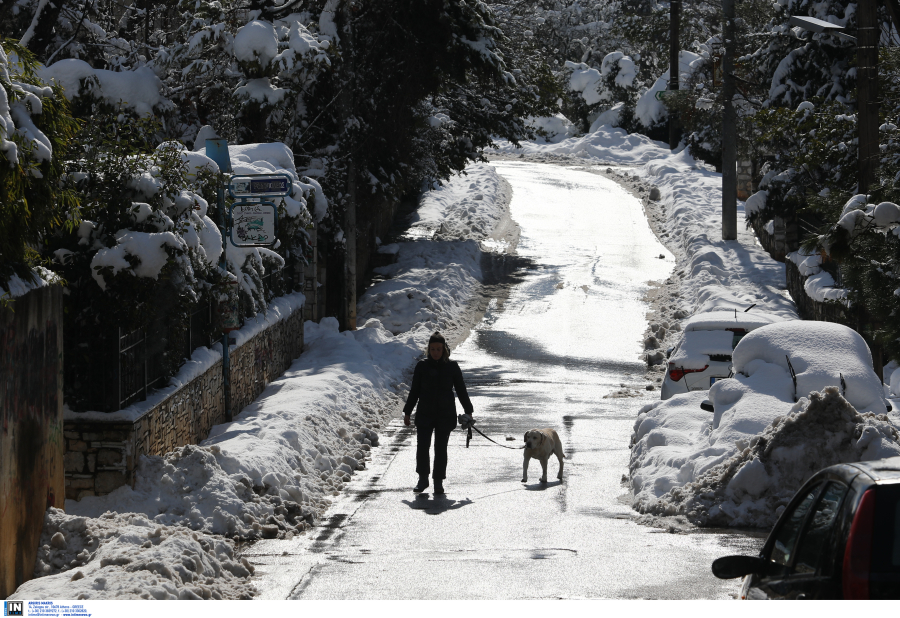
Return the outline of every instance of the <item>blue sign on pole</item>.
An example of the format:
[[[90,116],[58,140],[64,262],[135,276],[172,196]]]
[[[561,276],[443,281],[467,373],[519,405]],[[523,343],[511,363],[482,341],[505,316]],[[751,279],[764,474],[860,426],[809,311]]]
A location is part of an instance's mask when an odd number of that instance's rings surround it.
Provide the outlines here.
[[[232,169],[227,141],[226,139],[206,139],[206,155],[218,165],[221,173],[230,173]]]

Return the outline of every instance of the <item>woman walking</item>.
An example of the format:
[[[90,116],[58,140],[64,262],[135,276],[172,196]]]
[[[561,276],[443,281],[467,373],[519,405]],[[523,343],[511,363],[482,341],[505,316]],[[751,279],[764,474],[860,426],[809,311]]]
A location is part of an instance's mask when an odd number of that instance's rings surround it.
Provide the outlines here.
[[[457,425],[454,388],[466,414],[473,415],[473,407],[468,396],[460,368],[456,362],[449,360],[450,350],[440,332],[435,332],[429,340],[426,358],[416,365],[409,395],[404,408],[404,423],[409,427],[411,411],[416,407],[415,425],[417,430],[417,443],[416,470],[420,479],[413,491],[422,492],[429,486],[430,454],[431,438],[434,433],[434,466],[432,472],[435,494],[444,494],[443,481],[446,477],[447,457],[447,448],[450,434]]]

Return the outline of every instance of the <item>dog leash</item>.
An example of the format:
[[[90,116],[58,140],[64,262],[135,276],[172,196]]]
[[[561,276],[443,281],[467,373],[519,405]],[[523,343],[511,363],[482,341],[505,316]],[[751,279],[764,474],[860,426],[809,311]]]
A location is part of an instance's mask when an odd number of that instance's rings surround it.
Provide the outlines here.
[[[469,444],[472,438],[472,431],[473,429],[489,441],[501,447],[513,450],[520,450],[525,448],[525,446],[517,447],[511,447],[497,442],[482,432],[476,427],[474,427],[474,420],[470,416],[468,420],[463,419],[464,415],[460,415],[459,419],[462,425],[467,431],[466,448],[469,448]]]

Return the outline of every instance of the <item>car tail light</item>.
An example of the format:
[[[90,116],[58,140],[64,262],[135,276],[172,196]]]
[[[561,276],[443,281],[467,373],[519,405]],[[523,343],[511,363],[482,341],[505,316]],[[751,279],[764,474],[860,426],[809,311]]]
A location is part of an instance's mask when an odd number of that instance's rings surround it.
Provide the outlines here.
[[[872,555],[872,536],[874,523],[875,505],[875,492],[872,488],[864,493],[853,520],[847,542],[843,562],[843,595],[845,599],[869,599],[869,577]]]
[[[702,372],[708,369],[709,365],[704,366],[702,369],[685,369],[681,367],[676,368],[670,365],[669,376],[672,380],[676,382],[680,381],[685,374]]]

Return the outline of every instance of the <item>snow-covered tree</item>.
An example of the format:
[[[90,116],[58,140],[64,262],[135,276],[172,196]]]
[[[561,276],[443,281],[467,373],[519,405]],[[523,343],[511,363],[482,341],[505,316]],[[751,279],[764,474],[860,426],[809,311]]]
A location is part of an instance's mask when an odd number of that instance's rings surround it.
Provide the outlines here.
[[[78,122],[71,116],[67,102],[59,88],[48,87],[36,76],[33,56],[24,48],[5,41],[0,48],[0,221],[0,287],[6,290],[9,278],[15,274],[28,281],[32,278],[31,267],[39,261],[38,249],[43,238],[61,227],[76,225],[78,216],[78,197],[72,190],[61,186],[64,162],[78,128]]]

